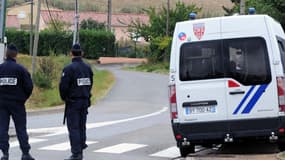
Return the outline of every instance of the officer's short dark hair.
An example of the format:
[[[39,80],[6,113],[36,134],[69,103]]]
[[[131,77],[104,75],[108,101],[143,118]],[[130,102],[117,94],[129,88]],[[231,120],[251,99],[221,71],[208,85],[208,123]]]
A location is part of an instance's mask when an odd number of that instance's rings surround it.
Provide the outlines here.
[[[82,52],[83,52],[81,48],[80,44],[77,43],[73,45],[71,49],[71,52],[73,56],[82,56]]]
[[[12,43],[7,46],[6,57],[9,58],[15,58],[16,57],[18,53],[18,49],[17,49],[16,45],[15,45]]]

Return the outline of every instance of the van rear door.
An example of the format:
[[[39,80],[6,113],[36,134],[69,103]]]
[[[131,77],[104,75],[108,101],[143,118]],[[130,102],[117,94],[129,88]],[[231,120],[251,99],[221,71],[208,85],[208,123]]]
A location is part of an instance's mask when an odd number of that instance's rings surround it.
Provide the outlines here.
[[[223,59],[221,44],[221,40],[212,40],[210,41],[203,41],[184,43],[181,47],[180,51],[179,70],[179,81],[176,86],[177,103],[178,107],[179,117],[181,123],[194,122],[219,121],[227,120],[227,104],[225,96],[226,90],[226,82],[223,77],[224,77],[223,68]]]
[[[265,39],[261,37],[253,37],[249,38],[243,38],[227,39],[223,41],[224,54],[226,64],[225,64],[227,83],[227,89],[226,96],[227,94],[228,112],[228,116],[230,120],[258,119],[263,118],[276,117],[278,112],[278,105],[276,105],[277,100],[278,100],[276,96],[277,92],[271,82],[273,81],[271,74],[269,55]],[[251,128],[243,128],[246,130]]]

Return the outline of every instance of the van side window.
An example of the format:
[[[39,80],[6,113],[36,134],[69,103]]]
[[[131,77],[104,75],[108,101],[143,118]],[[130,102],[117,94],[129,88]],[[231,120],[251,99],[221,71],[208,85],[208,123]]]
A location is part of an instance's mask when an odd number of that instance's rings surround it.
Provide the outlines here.
[[[180,65],[180,80],[183,81],[201,80],[221,78],[232,78],[238,81],[244,85],[251,85],[266,84],[271,82],[270,64],[269,63],[268,53],[265,41],[263,38],[254,37],[252,38],[242,38],[234,39],[218,40],[186,43],[181,46]]]
[[[277,37],[278,41],[278,44],[280,52],[283,69],[283,72],[285,72],[285,49],[283,44],[285,44],[281,42],[283,41],[284,43],[284,40],[281,40],[281,39]]]
[[[180,68],[180,78],[182,81],[193,80],[208,79],[219,78],[223,77],[223,65],[221,48],[220,41],[209,41],[211,42],[207,42],[189,43],[185,44],[181,47]]]
[[[226,71],[226,77],[232,78],[236,80],[245,85],[249,85],[266,84],[271,81],[270,64],[269,64],[267,48],[264,39],[260,38],[241,38],[243,39],[238,39],[224,40],[224,50],[225,48],[224,54],[227,60],[226,59],[225,63],[229,62],[228,67],[225,67]]]

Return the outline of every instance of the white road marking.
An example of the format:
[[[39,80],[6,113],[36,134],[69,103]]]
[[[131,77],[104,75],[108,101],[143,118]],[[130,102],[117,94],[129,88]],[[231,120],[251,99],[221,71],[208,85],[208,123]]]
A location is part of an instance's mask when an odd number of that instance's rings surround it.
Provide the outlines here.
[[[87,129],[91,129],[106,126],[111,125],[128,122],[131,121],[143,119],[155,116],[162,114],[162,113],[167,111],[168,109],[169,108],[165,107],[160,110],[156,112],[149,114],[148,114],[141,116],[130,118],[119,120],[103,122],[94,123],[90,123],[86,125]],[[47,128],[29,129],[28,132],[31,133],[47,133],[47,135],[39,136],[40,137],[48,137],[60,135],[65,134],[69,133],[68,132],[67,128],[64,126],[62,127],[55,127]]]
[[[113,146],[108,147],[94,151],[94,152],[105,153],[119,154],[127,152],[141,148],[145,147],[148,145],[138,144],[123,143],[121,144],[120,144]]]
[[[195,148],[195,152],[198,152],[206,148],[203,147],[201,146],[196,146]]]
[[[159,152],[155,153],[149,156],[154,157],[170,158],[175,158],[180,157],[180,152],[178,147],[177,146],[173,146],[173,147],[168,148]],[[198,152],[204,149],[202,146],[196,146],[195,148],[195,152]]]
[[[40,139],[34,138],[30,138],[29,141],[30,144],[33,144],[43,142],[48,140],[45,139]],[[18,140],[14,141],[10,143],[10,148],[17,147],[19,146],[19,144]]]
[[[178,147],[174,146],[175,147],[171,147],[161,151],[153,154],[149,156],[153,157],[157,157],[168,158],[175,158],[180,156],[179,150]]]
[[[69,142],[65,142],[63,143],[57,144],[44,147],[43,147],[38,150],[45,150],[60,151],[66,151],[70,149],[70,144]],[[86,144],[89,145],[94,144],[99,142],[96,141],[87,141]]]

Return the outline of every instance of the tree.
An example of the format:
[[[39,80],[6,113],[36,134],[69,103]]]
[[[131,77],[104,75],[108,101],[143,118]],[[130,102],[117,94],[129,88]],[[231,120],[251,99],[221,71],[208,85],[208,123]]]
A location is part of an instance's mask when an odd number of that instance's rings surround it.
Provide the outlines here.
[[[228,16],[235,14],[233,13],[238,13],[240,8],[240,0],[231,0],[234,5],[232,8],[226,8],[224,5],[223,8],[226,13],[225,15]]]
[[[145,24],[137,20],[132,21],[131,25],[129,25],[129,32],[144,38],[145,40],[150,42],[150,47],[151,53],[149,56],[150,61],[154,62],[166,60],[168,59],[170,52],[170,47],[172,39],[171,37],[166,36],[166,25],[167,13],[167,9],[164,5],[160,11],[154,8],[150,8],[143,11],[149,16],[149,24]],[[169,35],[173,35],[176,23],[176,22],[188,20],[189,13],[193,12],[197,13],[201,11],[201,8],[197,7],[194,4],[190,5],[185,5],[185,3],[177,2],[175,7],[170,9],[169,14]]]
[[[64,31],[68,29],[71,25],[70,25],[67,23],[57,18],[53,19],[48,24],[47,30],[54,31]]]
[[[104,23],[97,22],[97,21],[90,18],[86,20],[83,20],[80,25],[81,29],[94,30],[106,30],[106,24]]]
[[[257,13],[260,14],[267,14],[271,16],[281,23],[281,24],[285,30],[285,0],[247,0],[246,3],[246,8],[253,7],[255,8]],[[224,8],[227,13],[227,15],[230,15],[235,12],[238,13],[239,9],[239,0],[232,0],[234,3],[235,4],[233,8],[231,9]]]

